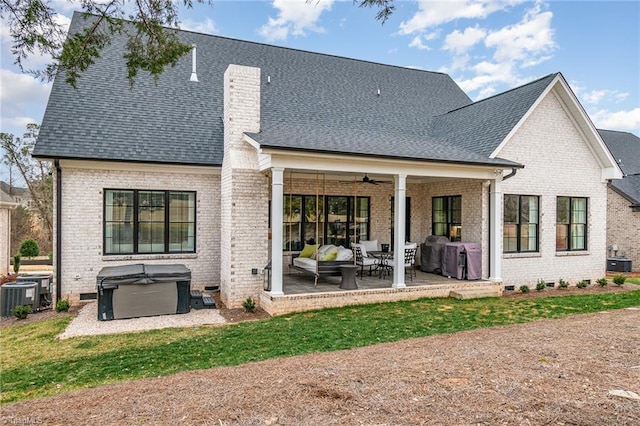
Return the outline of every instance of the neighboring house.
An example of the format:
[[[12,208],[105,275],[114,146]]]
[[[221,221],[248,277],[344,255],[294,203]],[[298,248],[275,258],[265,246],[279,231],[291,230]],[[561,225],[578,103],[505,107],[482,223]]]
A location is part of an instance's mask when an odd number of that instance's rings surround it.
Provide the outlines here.
[[[194,287],[220,286],[222,302],[234,308],[251,295],[269,310],[288,296],[283,288],[290,256],[312,238],[318,242],[349,246],[350,242],[375,239],[400,247],[408,240],[421,242],[432,233],[481,244],[483,278],[507,285],[534,284],[541,278],[548,282],[594,280],[605,275],[607,182],[623,175],[562,75],[558,73],[474,103],[448,75],[182,31],[178,35],[185,42],[197,46],[197,57],[185,57],[155,80],[141,73],[130,88],[122,55],[125,40],[118,36],[79,80],[75,90],[58,77],[54,83],[34,154],[54,162],[56,193],[56,273],[59,292],[76,300],[94,294],[96,276],[102,267],[127,263],[182,263],[191,269]],[[416,295],[407,289],[401,260],[397,256],[391,288],[384,292],[391,299]],[[264,292],[261,270],[271,260],[271,289]],[[76,13],[70,29],[75,32],[86,22]],[[364,176],[392,183],[362,184]],[[305,303],[302,296],[286,299],[294,303]]]
[[[0,181],[0,189],[11,196],[18,204],[24,208],[29,210],[34,208],[33,201],[30,192],[28,188],[12,186],[4,181]]]
[[[10,265],[11,253],[11,211],[18,206],[17,202],[0,187],[0,275],[8,274],[13,272]]]
[[[606,130],[598,130],[602,137],[624,174],[624,178],[610,182],[608,189],[607,229],[607,245],[609,258],[624,258],[631,260],[632,271],[640,271],[640,138],[631,133]],[[616,264],[620,264],[619,260],[615,259]]]

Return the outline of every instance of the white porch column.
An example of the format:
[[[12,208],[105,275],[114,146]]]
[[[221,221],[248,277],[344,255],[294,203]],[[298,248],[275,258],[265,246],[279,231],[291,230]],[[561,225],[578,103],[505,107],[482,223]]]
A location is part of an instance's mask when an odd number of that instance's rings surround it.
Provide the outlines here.
[[[271,192],[271,232],[272,236],[271,243],[271,251],[272,255],[271,264],[271,295],[283,295],[283,250],[282,246],[283,238],[283,202],[284,168],[275,167],[271,169],[272,173]]]
[[[406,191],[406,175],[395,175],[394,219],[394,249],[393,288],[405,288],[404,251],[405,243]]]
[[[501,282],[501,262],[502,256],[503,234],[502,220],[503,216],[503,196],[501,187],[502,183],[502,175],[500,172],[496,178],[491,180],[489,209],[490,211],[489,224],[490,231],[489,240],[490,252],[489,254],[490,280],[496,282]]]

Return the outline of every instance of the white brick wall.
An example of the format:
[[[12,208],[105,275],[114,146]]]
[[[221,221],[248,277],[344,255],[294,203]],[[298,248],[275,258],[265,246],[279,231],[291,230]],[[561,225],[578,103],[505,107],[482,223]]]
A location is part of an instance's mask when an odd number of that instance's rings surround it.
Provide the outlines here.
[[[218,175],[182,172],[172,172],[169,168],[158,165],[145,168],[153,171],[140,171],[106,170],[97,165],[95,169],[66,167],[62,168],[63,197],[62,202],[62,296],[78,301],[79,293],[95,293],[96,277],[102,267],[136,263],[185,264],[192,271],[192,288],[202,288],[212,285],[219,285],[220,205],[219,189],[220,179]],[[196,254],[107,256],[103,255],[103,206],[105,189],[148,189],[159,190],[196,191]]]
[[[503,254],[502,274],[504,285],[534,285],[540,279],[557,283],[561,278],[572,283],[585,279],[595,280],[605,275],[606,213],[607,198],[606,183],[601,182],[601,170],[586,144],[554,94],[550,92],[497,156],[524,164],[525,168],[517,171],[517,175],[503,182],[503,194],[536,195],[540,197],[539,254]],[[555,252],[556,196],[588,197],[588,250],[584,252]]]
[[[618,246],[618,250],[617,255],[620,256],[622,251],[626,252],[626,257],[632,260],[632,271],[640,271],[640,211],[633,212],[630,206],[631,203],[612,189],[608,188],[607,219],[607,247],[614,244]],[[608,252],[610,256],[612,252]]]
[[[252,275],[252,269],[262,270],[268,262],[268,202],[270,189],[268,177],[258,171],[258,162],[256,150],[243,140],[243,132],[258,132],[260,121],[260,69],[235,65],[230,65],[225,73],[224,84],[224,154],[221,188],[221,243],[220,247],[221,263],[221,297],[224,304],[230,307],[239,307],[247,297],[252,297],[257,303],[263,286],[263,274]]]

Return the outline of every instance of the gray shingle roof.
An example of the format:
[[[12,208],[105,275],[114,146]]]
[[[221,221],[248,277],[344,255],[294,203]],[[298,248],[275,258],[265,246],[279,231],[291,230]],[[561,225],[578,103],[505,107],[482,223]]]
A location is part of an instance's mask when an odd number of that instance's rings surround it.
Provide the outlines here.
[[[462,107],[439,116],[434,120],[433,136],[439,140],[456,147],[473,151],[480,155],[489,156],[500,144],[536,101],[557,75],[557,72],[524,85]]]
[[[610,185],[625,196],[635,205],[640,205],[640,139],[633,133],[598,129],[598,131],[612,155],[625,175],[634,175],[622,177],[624,179],[613,180]]]
[[[261,133],[250,135],[264,146],[426,160],[514,165],[511,161],[487,158],[491,147],[501,142],[500,135],[506,135],[514,120],[506,120],[501,112],[511,108],[515,111],[508,116],[515,119],[543,84],[540,80],[529,89],[522,88],[474,104],[448,75],[369,62],[184,31],[178,34],[184,42],[197,45],[198,82],[190,82],[191,56],[183,57],[176,66],[165,71],[155,84],[151,77],[140,74],[133,88],[129,87],[123,58],[125,37],[115,37],[96,62],[79,80],[76,91],[59,77],[54,83],[34,154],[39,157],[92,159],[205,165],[221,165],[223,155],[223,74],[229,64],[259,67],[262,71],[261,98]],[[76,31],[86,23],[80,14],[74,14],[70,31]],[[451,136],[448,131],[457,129],[463,117],[476,122]],[[432,133],[434,116],[442,116],[435,120],[437,133]]]

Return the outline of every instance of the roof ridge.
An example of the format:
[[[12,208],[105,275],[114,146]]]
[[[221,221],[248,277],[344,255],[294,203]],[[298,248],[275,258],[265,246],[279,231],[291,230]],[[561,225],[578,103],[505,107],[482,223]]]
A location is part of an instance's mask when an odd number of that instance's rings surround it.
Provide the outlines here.
[[[446,76],[453,79],[449,74],[442,72],[421,69],[404,66],[389,64],[361,59],[352,58],[344,56],[301,49],[289,47],[242,39],[219,35],[204,33],[187,29],[167,27],[163,26],[164,29],[200,35],[201,36],[211,37],[239,42],[286,50],[310,54],[323,56],[370,64],[421,72]],[[90,13],[74,11],[74,15],[76,14],[88,16],[98,16]],[[127,19],[121,19],[126,22],[131,23],[134,21]]]
[[[539,82],[552,76],[556,76],[562,73],[556,72],[544,76],[532,81],[510,89],[503,92],[498,93],[483,99],[473,102],[469,104],[449,111],[436,117],[441,117],[453,112],[461,110],[481,103],[497,97],[502,96],[510,92],[524,88],[524,87],[532,85]]]

